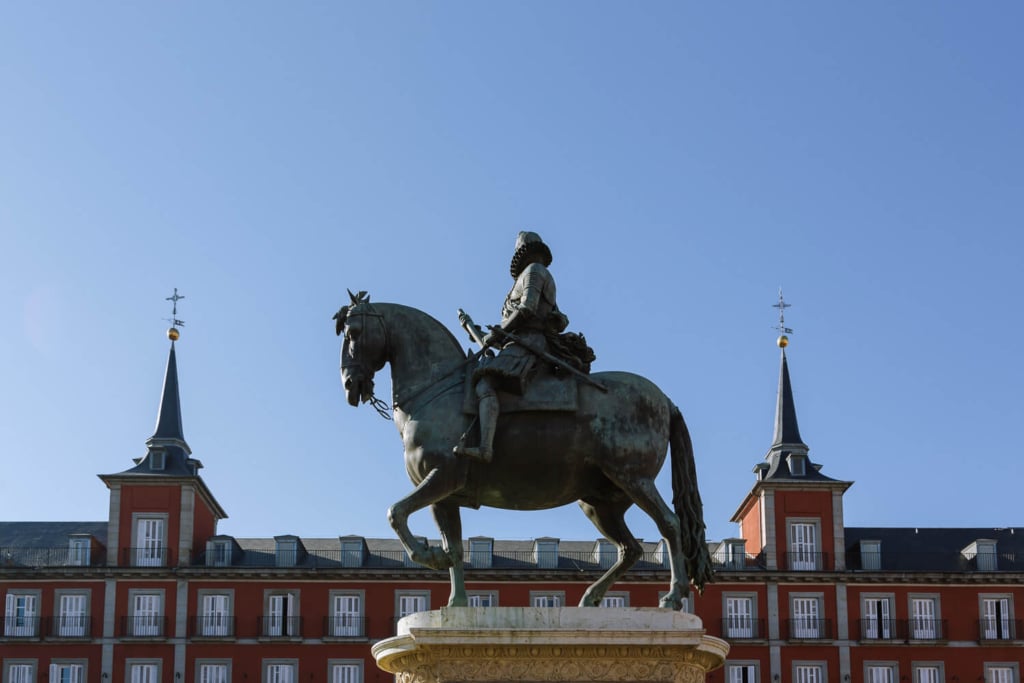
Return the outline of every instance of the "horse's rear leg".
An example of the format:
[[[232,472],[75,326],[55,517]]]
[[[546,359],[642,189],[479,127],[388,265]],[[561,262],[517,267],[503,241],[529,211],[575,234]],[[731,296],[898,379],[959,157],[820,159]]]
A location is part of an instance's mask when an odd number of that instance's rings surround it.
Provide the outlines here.
[[[617,546],[618,550],[617,560],[601,578],[586,590],[579,604],[580,607],[599,606],[605,594],[617,580],[629,570],[643,555],[643,548],[627,527],[624,517],[625,512],[632,504],[631,500],[615,501],[600,500],[588,502],[581,500],[578,504],[601,534]]]
[[[460,510],[459,506],[450,500],[445,500],[432,505],[432,510],[441,538],[442,547],[452,561],[449,568],[451,591],[448,606],[453,607],[469,605],[465,590],[464,571],[464,558]]]
[[[653,479],[617,479],[605,472],[632,500],[654,520],[669,547],[669,560],[671,576],[669,592],[661,599],[660,606],[678,610],[682,608],[682,600],[689,595],[689,581],[686,571],[682,549],[681,523],[678,517],[666,503],[655,486]]]

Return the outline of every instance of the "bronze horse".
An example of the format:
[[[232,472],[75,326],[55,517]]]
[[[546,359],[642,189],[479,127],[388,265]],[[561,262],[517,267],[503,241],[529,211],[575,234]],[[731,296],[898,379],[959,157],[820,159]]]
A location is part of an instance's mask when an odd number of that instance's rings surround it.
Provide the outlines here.
[[[583,383],[579,387],[577,413],[525,412],[503,415],[499,423],[493,460],[488,464],[453,455],[453,448],[471,423],[462,410],[466,370],[476,356],[467,357],[456,338],[438,321],[415,308],[389,303],[371,304],[365,293],[351,294],[351,302],[335,315],[337,334],[345,334],[341,354],[341,377],[348,402],[353,405],[373,399],[373,375],[390,362],[393,388],[393,416],[404,445],[406,470],[416,489],[388,509],[388,519],[412,560],[432,568],[450,570],[451,585],[450,606],[466,606],[460,507],[491,507],[522,510],[554,508],[576,501],[598,530],[618,548],[617,560],[584,594],[579,606],[597,606],[608,589],[643,555],[642,547],[625,524],[624,513],[634,503],[652,517],[668,545],[671,576],[670,591],[660,600],[660,606],[679,610],[692,582],[700,591],[712,575],[690,437],[680,410],[649,380],[626,372],[602,372],[591,376],[608,388],[607,394]],[[407,525],[409,515],[430,505],[441,536],[440,549],[414,537]],[[674,510],[667,505],[654,485],[670,445]]]

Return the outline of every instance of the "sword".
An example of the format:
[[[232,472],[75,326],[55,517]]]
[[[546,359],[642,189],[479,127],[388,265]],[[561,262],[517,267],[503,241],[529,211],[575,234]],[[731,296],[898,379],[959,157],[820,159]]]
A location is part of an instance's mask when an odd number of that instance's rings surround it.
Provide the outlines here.
[[[498,326],[488,326],[488,329],[507,339],[512,342],[520,345],[537,356],[559,367],[568,371],[585,382],[605,393],[608,393],[608,388],[581,371],[574,367],[564,359],[558,357],[540,348],[518,336]]]

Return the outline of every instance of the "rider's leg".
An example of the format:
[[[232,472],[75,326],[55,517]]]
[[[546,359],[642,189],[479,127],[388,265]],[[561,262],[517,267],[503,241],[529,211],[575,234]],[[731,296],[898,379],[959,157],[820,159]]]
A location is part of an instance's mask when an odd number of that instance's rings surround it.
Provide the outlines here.
[[[475,388],[479,403],[478,411],[481,436],[480,446],[476,447],[456,446],[454,450],[457,454],[475,458],[489,463],[493,456],[493,446],[498,417],[500,409],[497,395],[490,378],[485,376],[478,381]]]

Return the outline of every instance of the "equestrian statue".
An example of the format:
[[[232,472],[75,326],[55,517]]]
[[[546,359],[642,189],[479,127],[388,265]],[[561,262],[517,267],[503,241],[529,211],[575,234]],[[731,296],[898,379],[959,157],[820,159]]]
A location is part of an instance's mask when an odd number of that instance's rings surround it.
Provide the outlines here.
[[[337,335],[342,335],[341,378],[349,405],[369,402],[388,418],[386,405],[373,394],[373,376],[387,364],[391,364],[393,418],[404,445],[406,470],[416,489],[388,509],[388,519],[412,560],[435,569],[449,569],[451,583],[449,606],[467,606],[460,508],[549,509],[576,501],[601,534],[618,548],[617,560],[583,595],[579,606],[598,606],[606,592],[643,556],[643,548],[625,524],[625,512],[635,503],[654,520],[669,549],[670,587],[659,606],[679,610],[692,582],[699,591],[712,577],[691,440],[680,409],[651,381],[629,372],[589,373],[594,354],[582,335],[564,332],[569,320],[557,307],[551,250],[535,232],[520,232],[510,268],[514,282],[502,309],[502,322],[486,332],[460,310],[460,324],[482,348],[467,355],[454,335],[440,322],[416,308],[390,303],[371,303],[367,292],[349,293],[350,301],[334,315]],[[407,526],[409,515],[430,506],[440,533],[440,548],[415,537]],[[654,485],[668,450],[671,454],[672,506],[668,506]]]

